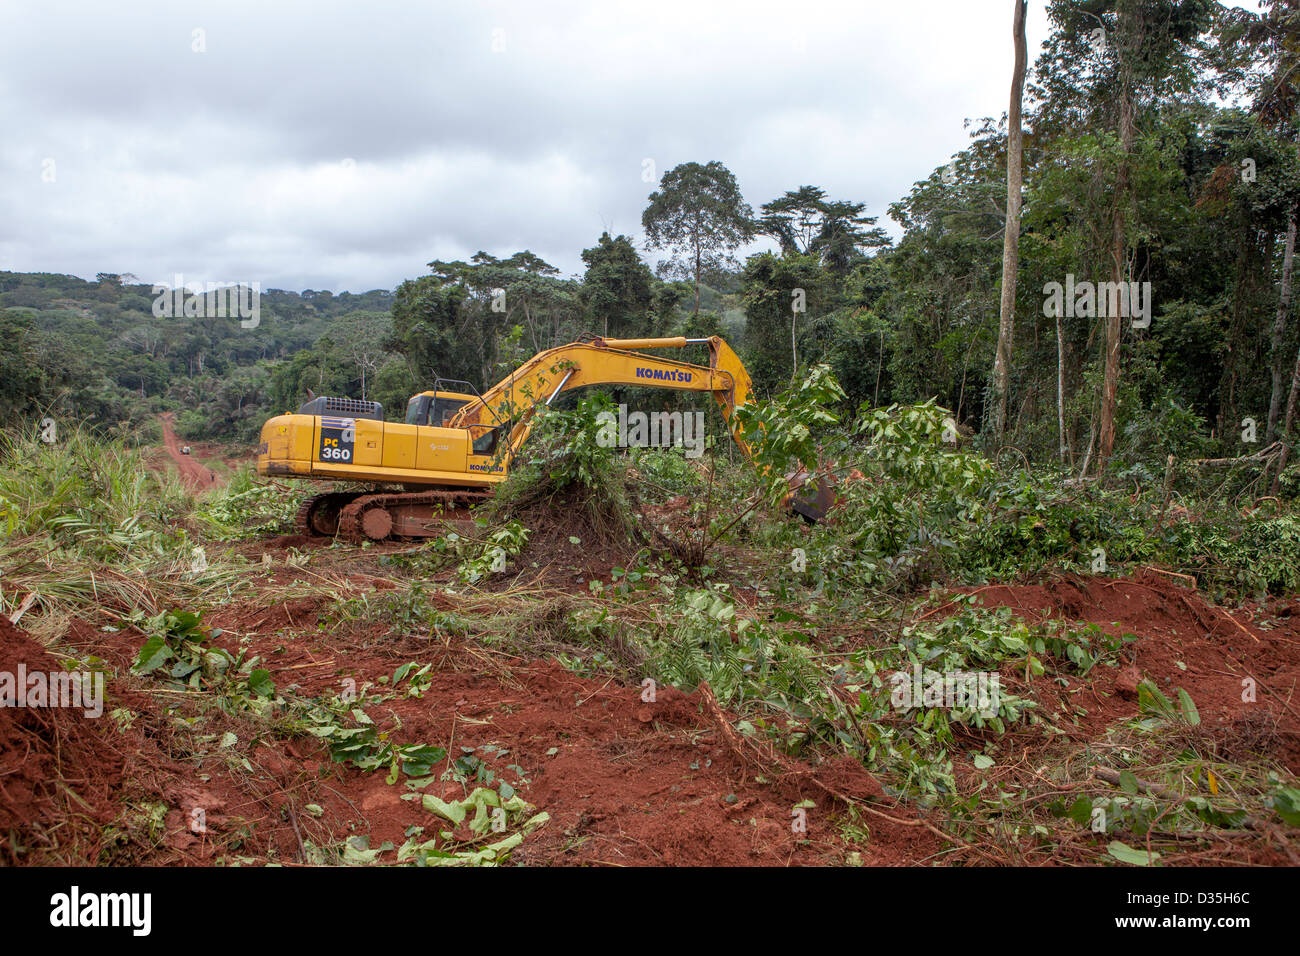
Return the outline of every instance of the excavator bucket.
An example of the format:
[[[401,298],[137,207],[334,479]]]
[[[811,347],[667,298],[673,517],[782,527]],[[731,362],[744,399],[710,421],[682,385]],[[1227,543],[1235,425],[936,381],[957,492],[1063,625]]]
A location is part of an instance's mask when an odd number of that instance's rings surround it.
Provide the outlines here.
[[[786,474],[786,480],[790,490],[790,495],[787,500],[788,507],[811,523],[816,523],[824,519],[835,503],[837,498],[833,484],[824,472],[809,473],[805,468]]]

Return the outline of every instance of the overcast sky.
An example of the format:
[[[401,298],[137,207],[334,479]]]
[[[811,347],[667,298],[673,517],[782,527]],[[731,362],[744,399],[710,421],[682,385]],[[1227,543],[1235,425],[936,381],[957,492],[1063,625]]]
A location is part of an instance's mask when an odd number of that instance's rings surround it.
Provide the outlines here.
[[[144,281],[259,281],[263,287],[365,291],[424,274],[430,259],[466,259],[480,249],[503,257],[526,247],[569,274],[582,273],[581,253],[605,230],[642,239],[640,215],[662,172],[681,162],[720,160],[731,169],[753,207],[803,184],[821,185],[833,198],[861,201],[896,234],[885,208],[968,143],[962,121],[1005,111],[1012,60],[1009,0],[864,0],[780,2],[700,0],[445,3],[386,0],[82,2],[0,0],[0,91],[6,126],[0,142],[0,270],[67,273],[132,272]],[[1030,62],[1046,35],[1043,0],[1030,0]]]

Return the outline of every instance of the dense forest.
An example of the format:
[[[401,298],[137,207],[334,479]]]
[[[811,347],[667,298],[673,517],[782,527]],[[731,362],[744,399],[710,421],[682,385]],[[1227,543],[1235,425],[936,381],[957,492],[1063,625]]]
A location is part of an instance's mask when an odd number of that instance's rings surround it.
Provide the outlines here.
[[[827,363],[853,405],[938,400],[987,451],[1011,446],[1031,460],[1139,475],[1170,455],[1246,454],[1286,436],[1294,425],[1300,340],[1291,279],[1300,184],[1295,97],[1300,84],[1300,13],[1294,0],[1270,0],[1261,16],[1206,0],[1082,3],[1052,0],[1049,39],[1024,80],[1023,134],[1009,135],[1008,115],[972,120],[969,147],[940,164],[886,211],[903,231],[895,242],[863,203],[797,181],[780,197],[749,197],[723,162],[687,162],[668,171],[645,202],[643,248],[626,236],[600,235],[581,253],[585,274],[568,278],[530,251],[435,263],[391,292],[265,291],[256,329],[231,318],[155,318],[151,287],[130,274],[99,274],[94,281],[53,274],[0,273],[0,405],[6,422],[82,418],[105,430],[147,428],[155,411],[176,410],[178,428],[188,437],[250,442],[265,416],[296,406],[311,392],[380,399],[391,418],[437,375],[489,385],[529,354],[583,335],[722,334],[738,347],[763,395],[774,394],[800,369]],[[1008,219],[1020,225],[1008,243]]]

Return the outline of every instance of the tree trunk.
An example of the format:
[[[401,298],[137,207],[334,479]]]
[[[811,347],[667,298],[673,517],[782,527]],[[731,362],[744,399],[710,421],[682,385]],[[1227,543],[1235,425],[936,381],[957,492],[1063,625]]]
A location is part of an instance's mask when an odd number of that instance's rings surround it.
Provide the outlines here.
[[[879,395],[881,379],[883,372],[883,362],[885,338],[884,328],[881,328],[878,358],[878,369],[873,398],[873,405],[879,405]]]
[[[1292,426],[1297,404],[1297,397],[1300,392],[1300,352],[1298,352],[1287,403],[1284,425],[1284,432],[1289,432]]]
[[[1009,371],[1014,325],[1023,178],[1023,150],[1022,105],[1027,56],[1025,25],[1028,0],[1014,0],[1013,33],[1015,60],[1009,109],[1007,170],[1007,208],[1004,241],[999,328],[993,376],[994,381],[993,426],[995,438],[1000,440],[1004,431],[1009,388]]]
[[[796,333],[797,313],[792,308],[792,381],[794,381],[797,375],[797,340]]]
[[[1279,460],[1277,470],[1272,483],[1271,493],[1277,495],[1279,490],[1281,477],[1287,466],[1290,449],[1290,436],[1297,405],[1297,400],[1300,395],[1300,351],[1298,351],[1287,401],[1282,432],[1282,449]]]
[[[1057,310],[1056,323],[1058,363],[1057,391],[1059,445],[1060,462],[1066,465],[1067,451],[1067,435],[1064,405],[1065,349],[1064,333],[1062,323],[1061,310]]]
[[[702,266],[702,243],[700,218],[697,211],[695,218],[692,239],[695,261],[694,277],[695,281],[695,302],[694,315],[698,316],[700,307],[700,290]]]
[[[701,251],[698,243],[696,247],[695,266],[695,303],[694,314],[698,316],[700,305],[701,263]]]
[[[1297,207],[1293,207],[1289,217],[1285,244],[1279,301],[1272,332],[1272,388],[1265,441],[1266,446],[1274,441],[1281,408],[1285,369],[1283,351],[1292,290],[1292,279],[1297,223]]]
[[[1120,112],[1120,139],[1123,154],[1116,174],[1115,201],[1112,219],[1111,253],[1112,281],[1117,284],[1126,281],[1126,234],[1125,215],[1130,189],[1130,159],[1135,138],[1134,108],[1131,90],[1126,78],[1121,89]],[[1120,356],[1122,310],[1115,308],[1114,313],[1105,317],[1106,332],[1102,400],[1099,422],[1099,438],[1096,463],[1096,475],[1101,478],[1113,450],[1115,438],[1115,417],[1117,402]]]
[[[1282,449],[1277,471],[1272,488],[1272,493],[1277,495],[1280,478],[1287,465],[1290,448],[1290,441],[1289,437],[1297,405],[1297,398],[1300,393],[1300,352],[1298,352],[1288,397],[1283,428],[1283,436]]]
[[[1237,428],[1241,420],[1237,407],[1237,388],[1243,365],[1247,376],[1254,371],[1251,361],[1251,340],[1255,330],[1250,305],[1255,265],[1256,235],[1248,219],[1243,218],[1238,224],[1238,252],[1230,322],[1224,340],[1226,353],[1219,388],[1219,412],[1217,418],[1219,436],[1227,436]],[[1266,245],[1270,248],[1275,244],[1275,237],[1271,237]]]

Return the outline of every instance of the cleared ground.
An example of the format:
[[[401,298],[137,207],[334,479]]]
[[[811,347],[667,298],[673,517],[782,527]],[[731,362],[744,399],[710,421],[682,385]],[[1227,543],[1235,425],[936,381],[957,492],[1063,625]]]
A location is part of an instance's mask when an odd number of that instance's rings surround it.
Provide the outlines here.
[[[436,817],[413,794],[456,800],[503,781],[547,820],[531,829],[508,859],[524,864],[880,864],[1096,862],[1110,838],[1068,821],[1050,823],[1050,840],[1024,826],[979,834],[896,794],[857,761],[822,748],[784,756],[760,736],[735,730],[742,716],[720,711],[708,691],[658,687],[651,703],[636,680],[577,674],[551,656],[523,657],[446,622],[498,621],[503,629],[567,613],[572,602],[594,602],[591,580],[613,587],[618,548],[548,547],[539,536],[524,554],[546,563],[507,575],[490,591],[444,590],[393,568],[411,544],[356,547],[293,536],[266,537],[239,543],[250,587],[206,610],[213,646],[260,657],[281,695],[301,700],[325,698],[350,688],[383,696],[364,705],[382,739],[394,745],[428,744],[447,751],[420,784],[331,760],[330,745],[269,713],[256,720],[221,709],[208,693],[167,689],[129,672],[147,635],[133,627],[107,631],[113,618],[75,620],[54,647],[100,658],[114,673],[105,717],[89,721],[72,712],[0,709],[0,833],[10,862],[45,860],[159,864],[391,862],[409,836],[448,827],[456,847],[482,846],[483,836]],[[1201,722],[1184,731],[1223,760],[1267,761],[1284,773],[1300,773],[1300,724],[1294,692],[1300,684],[1300,604],[1291,598],[1227,610],[1207,603],[1176,576],[1145,570],[1131,579],[1092,577],[949,591],[914,606],[910,621],[942,619],[973,599],[1034,621],[1050,617],[1136,636],[1116,663],[1077,679],[1003,672],[1003,690],[1034,700],[1052,728],[1013,726],[1002,736],[961,730],[953,767],[962,796],[1013,787],[1044,808],[1053,800],[1120,789],[1090,771],[1097,753],[1135,745],[1114,735],[1140,717],[1137,684],[1146,677],[1173,694],[1176,683],[1194,698]],[[1264,819],[1161,845],[1161,862],[1173,864],[1297,865],[1293,829]],[[366,605],[420,585],[443,622],[430,626],[393,613],[365,614]],[[55,668],[50,652],[6,622],[0,622],[5,665]],[[874,626],[839,635],[831,654],[893,640]],[[997,762],[978,770],[969,756],[985,738],[995,741]],[[393,682],[394,671],[409,662],[431,666],[419,681]],[[757,615],[774,610],[741,589],[737,602]],[[1258,689],[1253,701],[1242,700],[1247,680]],[[505,600],[524,615],[502,613]]]

